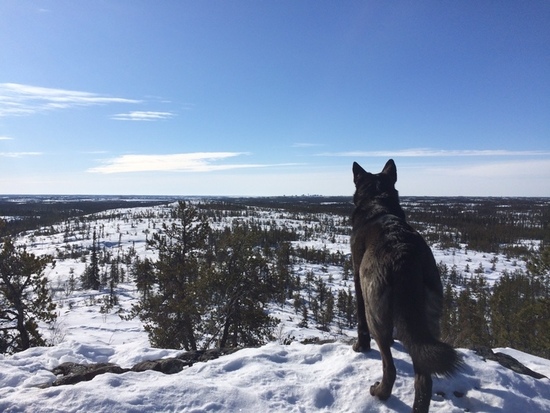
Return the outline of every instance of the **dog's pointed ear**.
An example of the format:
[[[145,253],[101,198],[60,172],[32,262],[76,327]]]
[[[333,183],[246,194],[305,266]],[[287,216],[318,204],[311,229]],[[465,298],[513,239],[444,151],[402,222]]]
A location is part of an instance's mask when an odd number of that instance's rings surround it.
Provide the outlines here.
[[[353,169],[354,183],[356,184],[361,176],[367,174],[367,173],[356,161],[355,163],[354,161],[352,171]]]
[[[394,163],[393,159],[389,159],[384,167],[382,171],[382,173],[387,175],[391,180],[394,185],[397,180],[397,174],[395,162]]]

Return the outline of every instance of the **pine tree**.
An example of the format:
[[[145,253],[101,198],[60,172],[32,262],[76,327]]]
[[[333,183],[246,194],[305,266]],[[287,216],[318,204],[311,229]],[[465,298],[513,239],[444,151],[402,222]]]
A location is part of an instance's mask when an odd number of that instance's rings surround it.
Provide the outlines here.
[[[98,254],[98,248],[96,232],[94,227],[92,242],[91,255],[90,265],[86,267],[86,269],[82,277],[82,288],[87,289],[99,290],[101,285],[100,278],[100,272]]]
[[[492,337],[490,327],[489,306],[489,293],[485,278],[481,275],[476,275],[467,282],[465,288],[460,292],[456,301],[456,318],[452,313],[453,309],[452,304],[447,301],[453,295],[448,286],[444,291],[444,307],[443,316],[447,317],[447,325],[443,327],[442,333],[452,338],[451,344],[469,348],[477,346],[492,346]]]
[[[290,243],[282,241],[276,250],[276,261],[272,287],[275,292],[276,298],[282,306],[286,300],[286,299],[292,297],[293,289],[293,283],[291,259],[291,253],[292,249]]]
[[[518,334],[522,339],[521,344],[522,350],[545,358],[550,358],[550,300],[547,298],[538,298],[523,307],[517,317],[522,321],[518,326]]]
[[[350,328],[354,327],[356,320],[355,314],[356,308],[356,302],[355,295],[349,287],[347,291],[343,289],[339,290],[337,298],[337,308],[339,317],[344,320],[347,327]]]
[[[504,273],[493,287],[493,293],[489,301],[491,312],[491,326],[496,346],[512,347],[521,350],[521,343],[523,340],[518,330],[519,326],[522,321],[519,315],[525,304],[525,299],[528,289],[528,281],[524,274],[518,271],[512,274]]]
[[[450,283],[446,283],[444,287],[443,301],[443,305],[440,326],[441,324],[441,337],[445,342],[452,343],[456,341],[457,315],[457,309],[456,296],[452,286]]]
[[[276,291],[272,289],[271,282],[273,278],[269,273],[266,261],[259,249],[255,247],[254,235],[244,225],[237,225],[222,233],[216,253],[216,264],[211,270],[208,277],[203,280],[201,291],[203,300],[210,305],[206,310],[208,328],[207,333],[210,337],[210,342],[216,342],[219,347],[256,346],[270,339],[276,323],[266,312],[266,304],[275,297]]]
[[[152,262],[146,257],[143,261],[137,258],[133,265],[132,270],[137,290],[141,293],[143,298],[147,300],[156,280],[155,270]]]
[[[298,314],[299,311],[302,307],[304,305],[303,300],[299,291],[296,291],[293,296],[293,302],[295,313],[296,314]]]
[[[324,281],[322,277],[318,276],[315,281],[316,296],[311,303],[311,308],[314,318],[318,324],[318,328],[324,331],[328,331],[330,323],[334,320],[334,297],[331,290]]]
[[[491,312],[491,325],[495,346],[510,347],[543,357],[550,357],[550,300],[545,296],[539,279],[529,275],[520,270],[516,270],[513,274],[506,273],[496,282],[493,288],[493,293],[489,301]]]
[[[535,253],[531,253],[531,255],[527,261],[527,269],[535,278],[540,285],[541,289],[540,294],[550,300],[550,246],[542,248]]]
[[[53,322],[56,318],[55,308],[47,282],[47,278],[43,274],[47,265],[54,262],[51,256],[38,257],[15,246],[11,238],[5,238],[3,242],[0,259],[0,353],[12,353],[28,349],[28,347],[46,345],[38,329],[38,321],[49,323]]]
[[[306,305],[303,305],[302,308],[302,318],[299,324],[297,325],[301,328],[308,328],[308,320],[309,316],[308,309]]]
[[[197,350],[197,335],[199,326],[201,322],[201,309],[202,303],[197,292],[197,284],[204,270],[204,259],[207,239],[210,229],[205,216],[194,207],[181,200],[172,211],[172,224],[163,223],[161,233],[155,233],[148,246],[158,251],[158,260],[155,264],[157,288],[143,296],[138,305],[134,306],[133,313],[139,315],[149,336],[152,345],[167,348],[183,348],[187,350]]]
[[[194,350],[215,346],[256,346],[272,338],[276,321],[266,312],[266,304],[275,297],[270,282],[273,278],[259,242],[258,230],[245,225],[238,225],[215,234],[208,224],[206,215],[184,202],[179,202],[172,212],[173,222],[169,225],[163,224],[161,232],[154,234],[148,245],[158,252],[158,259],[154,264],[154,272],[150,271],[147,261],[136,263],[134,269],[138,286],[143,295],[128,317],[140,316],[153,346]]]

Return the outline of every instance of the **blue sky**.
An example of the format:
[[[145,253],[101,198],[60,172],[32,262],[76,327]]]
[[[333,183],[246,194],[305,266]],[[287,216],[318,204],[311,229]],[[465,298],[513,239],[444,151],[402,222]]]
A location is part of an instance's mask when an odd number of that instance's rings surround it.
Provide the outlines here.
[[[303,194],[350,195],[353,191],[351,164],[356,161],[369,171],[379,172],[389,157],[395,160],[398,170],[397,188],[402,195],[550,196],[550,1],[514,1],[252,1],[178,1],[100,0],[65,1],[0,0],[0,194],[299,195]]]

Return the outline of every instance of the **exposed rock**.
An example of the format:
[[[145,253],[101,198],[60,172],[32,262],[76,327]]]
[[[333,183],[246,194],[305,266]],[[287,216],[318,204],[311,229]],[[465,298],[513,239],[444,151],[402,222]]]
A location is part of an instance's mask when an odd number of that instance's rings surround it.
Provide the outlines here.
[[[497,352],[495,354],[499,363],[504,366],[520,374],[528,375],[537,379],[547,378],[547,377],[528,368],[516,359],[508,355],[503,353]]]
[[[135,372],[141,372],[145,371],[150,370],[161,372],[165,374],[172,374],[179,373],[182,369],[188,365],[183,361],[176,358],[168,358],[166,359],[154,360],[141,362],[135,365],[131,370]]]
[[[140,372],[151,370],[161,372],[165,374],[173,374],[181,372],[186,367],[191,366],[197,362],[204,362],[216,359],[224,355],[230,354],[240,349],[238,348],[228,348],[224,349],[215,349],[191,351],[183,353],[177,357],[140,362],[131,369],[124,369],[115,364],[109,363],[87,364],[63,363],[51,371],[59,378],[53,382],[52,386],[75,384],[84,381],[89,381],[98,375],[106,373],[121,374],[129,371]]]
[[[190,366],[197,362],[205,362],[216,359],[222,356],[226,355],[231,354],[241,349],[239,348],[214,348],[216,349],[201,350],[191,351],[180,354],[177,358],[185,363]]]
[[[537,379],[547,378],[547,377],[528,368],[513,357],[503,353],[499,352],[493,352],[493,350],[487,347],[477,347],[473,349],[475,353],[484,359],[489,360],[496,361],[503,366],[517,373],[527,375],[533,377]]]
[[[84,381],[89,381],[98,375],[108,373],[120,374],[129,371],[128,369],[124,369],[115,364],[109,363],[102,363],[86,365],[73,363],[64,363],[52,370],[52,373],[60,377],[52,383],[52,386],[75,384]]]

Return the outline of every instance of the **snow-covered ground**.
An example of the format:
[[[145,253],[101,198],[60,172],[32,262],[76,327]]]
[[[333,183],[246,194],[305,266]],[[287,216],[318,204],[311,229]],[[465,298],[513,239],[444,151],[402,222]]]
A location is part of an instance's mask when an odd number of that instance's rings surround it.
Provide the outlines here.
[[[392,397],[386,402],[380,402],[369,395],[368,387],[381,377],[381,361],[376,349],[365,355],[353,352],[348,344],[336,343],[316,345],[270,343],[258,349],[245,349],[209,362],[198,363],[174,375],[165,375],[155,371],[100,375],[91,381],[72,385],[42,388],[44,384],[51,383],[55,378],[50,370],[66,360],[80,363],[113,362],[128,368],[139,361],[176,355],[175,351],[148,348],[141,340],[111,346],[98,340],[95,344],[83,344],[71,339],[54,347],[32,349],[0,360],[0,411],[7,413],[22,412],[222,412],[409,412],[414,398],[412,363],[400,344],[393,346],[398,374]],[[548,379],[539,380],[515,373],[491,361],[484,362],[470,350],[460,350],[467,367],[450,379],[435,378],[431,412],[550,412],[550,383]],[[541,373],[550,375],[550,362],[512,350],[507,351]]]
[[[50,371],[63,362],[89,363],[112,362],[128,369],[140,361],[176,356],[180,350],[150,348],[147,336],[139,320],[122,320],[114,310],[107,314],[99,313],[103,293],[68,289],[67,281],[71,272],[78,278],[86,265],[79,259],[65,258],[47,271],[58,305],[58,322],[45,335],[55,346],[35,348],[10,356],[0,356],[0,412],[118,412],[381,412],[409,412],[414,396],[412,363],[399,342],[392,349],[398,373],[392,397],[384,403],[370,396],[368,389],[382,374],[380,357],[373,341],[374,350],[363,355],[353,352],[349,343],[354,331],[333,328],[330,332],[298,327],[301,315],[296,315],[290,301],[283,307],[272,307],[269,312],[281,320],[277,340],[256,349],[245,349],[212,361],[198,363],[172,376],[156,372],[129,372],[118,375],[108,373],[75,385],[48,387],[56,378]],[[435,378],[431,412],[550,412],[550,381],[517,374],[492,361],[485,361],[471,351],[460,349],[466,366],[451,379]],[[118,211],[114,214],[106,213],[94,225],[103,232],[99,242],[114,253],[125,253],[132,247],[140,257],[152,256],[145,246],[145,239],[160,226],[162,207]],[[481,264],[488,281],[496,281],[502,272],[524,267],[525,263],[511,261],[504,257],[458,249],[454,251],[435,249],[436,261],[464,270],[467,263],[472,274]],[[41,254],[67,250],[69,245],[89,245],[92,240],[75,223],[70,237],[64,224],[48,235],[29,235],[20,241],[28,246],[30,252]],[[321,267],[301,262],[295,264],[295,272],[313,271],[331,281],[331,288],[349,288],[352,280],[345,280],[340,266]],[[550,377],[550,361],[510,349],[494,349],[514,357],[536,372]],[[129,309],[137,294],[133,283],[127,282],[117,286],[121,309]],[[327,239],[311,240],[310,244],[349,254],[346,237],[334,236],[332,242]],[[336,340],[326,344],[299,344],[301,340],[314,337]],[[290,337],[296,337],[290,345],[283,344]],[[284,214],[278,212],[278,220],[284,220]]]

